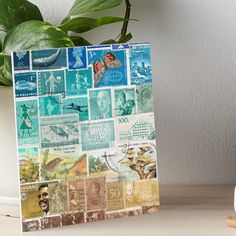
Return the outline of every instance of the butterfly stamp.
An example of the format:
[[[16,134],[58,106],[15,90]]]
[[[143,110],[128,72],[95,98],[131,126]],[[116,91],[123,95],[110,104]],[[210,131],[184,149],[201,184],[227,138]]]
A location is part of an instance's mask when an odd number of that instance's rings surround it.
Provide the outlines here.
[[[123,186],[123,182],[111,182],[106,184],[107,186],[107,202],[108,206],[107,209],[108,211],[112,211],[117,210],[124,209],[124,195]]]
[[[69,96],[87,95],[87,91],[88,89],[93,87],[93,78],[92,66],[90,66],[86,69],[74,70],[67,70],[66,73],[66,89],[67,87],[66,95]]]
[[[21,52],[14,52],[13,55],[14,70],[16,71],[29,70],[30,70],[30,56],[29,51],[23,51]]]
[[[88,100],[87,96],[75,96],[77,97],[72,97],[64,99],[63,100],[63,104],[62,106],[63,110],[63,114],[77,114],[79,122],[80,121],[84,121],[88,120],[89,115],[88,106]]]
[[[130,49],[130,68],[131,80],[131,84],[136,84],[151,83],[152,81],[151,61],[150,60],[150,49],[149,45],[132,45],[132,47]]]
[[[61,94],[65,95],[65,74],[64,70],[60,70],[56,71],[38,72],[38,91],[39,95],[50,95]]]
[[[86,215],[86,221],[87,223],[91,222],[95,222],[105,220],[105,211],[103,210],[99,210],[101,211],[95,211],[87,212]]]
[[[70,70],[85,68],[87,68],[86,48],[87,47],[78,47],[76,48],[68,48],[68,66]]]
[[[95,90],[89,90],[89,96],[90,114],[90,119],[95,120],[99,119],[112,118],[112,104],[111,93],[111,89],[97,89]]]
[[[88,62],[93,65],[94,79],[94,87],[115,86],[123,85],[127,85],[127,79],[126,58],[126,51],[124,50],[119,50],[111,52],[110,50],[106,49],[100,49],[98,50],[89,50],[87,51],[88,55]]]
[[[78,121],[78,116],[75,114],[71,114],[69,115],[54,116],[46,117],[42,117],[40,118],[41,126],[41,144],[42,148],[60,146],[79,144],[79,134],[80,136]]]
[[[16,98],[25,97],[36,96],[37,94],[37,82],[36,73],[32,72],[33,73],[25,73],[15,74],[14,78],[15,88],[15,92]]]
[[[43,96],[39,97],[39,106],[40,116],[44,116],[61,115],[62,113],[62,101],[61,95],[53,95],[55,96],[45,95],[47,96]]]
[[[146,113],[141,116],[139,115],[116,117],[115,121],[116,125],[116,139],[117,141],[122,143],[123,142],[147,140],[154,140],[155,138],[155,129],[154,114],[152,113]]]
[[[17,129],[18,145],[27,144],[35,144],[39,142],[39,134],[38,113],[38,107],[36,98],[31,100],[19,101],[16,102],[16,115]]]
[[[107,206],[106,201],[106,194],[105,181],[105,177],[97,177],[93,178],[88,178],[85,180],[86,186],[86,201],[87,211],[102,210],[104,209],[105,210]]]
[[[40,50],[36,51],[36,50],[31,52],[32,58],[32,69],[35,70],[40,70],[59,69],[67,67],[66,53],[66,49],[64,48],[60,48],[58,49],[50,49]]]
[[[107,120],[103,121],[90,123],[92,122],[86,122],[81,123],[81,133],[83,134],[82,145],[82,151],[94,150],[99,149],[114,147],[115,135],[114,125],[114,121],[112,120]]]
[[[129,88],[114,89],[114,104],[115,116],[124,116],[136,114],[136,99],[135,88],[133,87],[127,87]]]

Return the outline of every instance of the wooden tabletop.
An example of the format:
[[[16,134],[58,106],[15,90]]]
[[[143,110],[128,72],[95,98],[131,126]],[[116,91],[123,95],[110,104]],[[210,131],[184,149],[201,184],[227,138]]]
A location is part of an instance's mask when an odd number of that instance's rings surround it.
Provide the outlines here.
[[[95,223],[78,225],[33,232],[34,235],[43,235],[58,236],[72,233],[72,235],[79,234],[88,236],[90,235],[95,236],[112,234],[112,236],[117,235],[154,235],[168,236],[171,235],[189,235],[212,236],[210,235],[219,236],[236,235],[236,228],[229,227],[225,222],[226,216],[235,216],[233,205],[234,186],[223,187],[209,186],[202,187],[184,186],[160,186],[161,196],[161,209],[159,213],[140,216],[100,222]],[[20,235],[19,206],[13,205],[0,205],[0,235]],[[33,233],[27,233],[28,236]]]

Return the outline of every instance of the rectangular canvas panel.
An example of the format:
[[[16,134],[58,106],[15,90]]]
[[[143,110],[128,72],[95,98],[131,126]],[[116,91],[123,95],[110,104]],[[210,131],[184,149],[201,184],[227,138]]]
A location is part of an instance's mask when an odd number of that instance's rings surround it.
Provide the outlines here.
[[[148,43],[134,43],[67,48],[37,50],[12,53],[13,75],[14,86],[16,131],[20,192],[22,231],[30,231],[98,221],[138,215],[159,211],[159,190],[157,172],[156,137],[153,104],[151,63],[150,58],[150,47]]]

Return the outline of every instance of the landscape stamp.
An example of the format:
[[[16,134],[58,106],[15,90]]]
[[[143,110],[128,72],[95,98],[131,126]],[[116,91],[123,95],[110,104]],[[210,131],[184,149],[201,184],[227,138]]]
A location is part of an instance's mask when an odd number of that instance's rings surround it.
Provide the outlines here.
[[[96,122],[81,123],[81,133],[83,134],[82,143],[82,151],[92,150],[99,149],[114,147],[115,136],[114,125],[114,121],[112,120],[108,120],[104,121]]]
[[[86,203],[87,209],[85,210],[90,211],[106,209],[107,206],[106,201],[106,192],[105,181],[105,177],[96,177],[94,178],[86,178],[85,182],[86,184]]]
[[[111,93],[111,89],[98,89],[94,90],[89,90],[89,96],[90,114],[90,119],[94,120],[101,119],[111,118],[112,116],[112,104]]]

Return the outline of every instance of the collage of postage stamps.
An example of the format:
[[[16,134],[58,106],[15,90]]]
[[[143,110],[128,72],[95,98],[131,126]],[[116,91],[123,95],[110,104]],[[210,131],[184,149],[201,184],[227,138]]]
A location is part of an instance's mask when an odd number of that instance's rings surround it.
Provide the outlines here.
[[[22,231],[31,231],[118,218],[145,214],[159,211],[160,202],[159,197],[156,143],[156,136],[152,87],[152,77],[150,54],[150,45],[146,43],[126,43],[122,44],[99,45],[65,48],[43,49],[12,53],[12,67],[14,91],[17,150],[17,157],[20,191]]]

